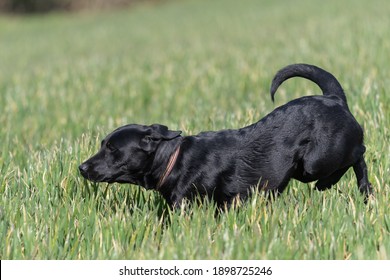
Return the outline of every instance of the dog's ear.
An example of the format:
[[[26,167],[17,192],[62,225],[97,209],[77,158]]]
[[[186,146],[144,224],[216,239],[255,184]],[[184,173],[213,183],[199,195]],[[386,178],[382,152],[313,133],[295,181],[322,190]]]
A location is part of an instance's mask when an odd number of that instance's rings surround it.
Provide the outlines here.
[[[141,139],[140,145],[143,150],[147,152],[154,152],[156,149],[159,143],[163,140],[170,140],[180,136],[181,132],[182,131],[173,131],[169,130],[166,126],[158,124],[154,124],[150,126],[149,125],[150,131],[143,139]]]
[[[154,124],[149,127],[152,128],[151,135],[150,135],[152,139],[159,140],[170,140],[175,138],[179,136],[183,132],[181,131],[175,131],[169,130],[167,126],[162,125],[158,124]]]

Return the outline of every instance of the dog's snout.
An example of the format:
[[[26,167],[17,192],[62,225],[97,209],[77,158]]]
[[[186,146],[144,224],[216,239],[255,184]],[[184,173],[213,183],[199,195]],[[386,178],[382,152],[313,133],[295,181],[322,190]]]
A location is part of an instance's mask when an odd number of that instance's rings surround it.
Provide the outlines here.
[[[80,173],[83,175],[87,174],[88,168],[88,164],[84,163],[82,163],[79,167]]]

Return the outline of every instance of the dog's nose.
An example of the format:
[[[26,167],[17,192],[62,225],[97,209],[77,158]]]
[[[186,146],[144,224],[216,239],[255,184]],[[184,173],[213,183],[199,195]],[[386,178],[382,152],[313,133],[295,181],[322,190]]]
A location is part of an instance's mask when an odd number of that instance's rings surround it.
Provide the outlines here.
[[[79,168],[81,174],[84,175],[86,174],[88,169],[88,165],[85,163],[84,163],[80,165]]]

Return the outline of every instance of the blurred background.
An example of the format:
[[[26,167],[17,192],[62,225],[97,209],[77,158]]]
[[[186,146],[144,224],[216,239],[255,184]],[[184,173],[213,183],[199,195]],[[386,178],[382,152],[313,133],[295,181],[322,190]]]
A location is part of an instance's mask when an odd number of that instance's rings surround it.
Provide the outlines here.
[[[390,259],[390,217],[389,213],[390,135],[390,1],[386,0],[152,0],[23,0],[0,0],[0,259],[301,259]],[[322,93],[316,85],[304,79],[291,79],[278,90],[274,105],[269,95],[269,87],[276,70],[298,61],[318,65],[336,76],[345,90],[350,110],[365,129],[366,158],[370,179],[375,189],[377,201],[368,212],[356,187],[356,179],[351,169],[334,188],[324,193],[313,191],[311,186],[292,181],[286,194],[271,206],[256,198],[236,214],[233,210],[221,219],[215,219],[212,207],[205,211],[201,207],[183,218],[174,212],[169,227],[160,215],[164,210],[163,200],[156,193],[125,185],[92,185],[84,181],[77,169],[78,165],[97,151],[104,136],[116,128],[129,123],[147,124],[160,123],[189,136],[204,131],[243,127],[259,120],[278,106],[298,97]]]
[[[0,0],[0,11],[8,13],[46,13],[52,11],[76,11],[90,9],[103,9],[116,8],[128,6],[137,2],[146,1],[151,2],[155,2],[159,0],[113,0],[109,1],[101,0]]]

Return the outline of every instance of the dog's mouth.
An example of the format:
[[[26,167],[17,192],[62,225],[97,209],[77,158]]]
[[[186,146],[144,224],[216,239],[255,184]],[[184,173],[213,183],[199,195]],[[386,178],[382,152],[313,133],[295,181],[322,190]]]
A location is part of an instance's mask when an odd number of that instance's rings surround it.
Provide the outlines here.
[[[107,174],[101,174],[97,172],[92,168],[88,166],[82,166],[85,164],[83,164],[79,166],[80,173],[83,177],[89,181],[96,183],[110,183],[108,184],[117,183],[128,183],[133,184],[137,183],[129,176],[126,176],[125,173],[113,174],[112,173],[109,177]]]
[[[106,183],[111,184],[117,182],[119,182],[114,178],[108,178],[102,175],[99,176],[87,174],[81,174],[85,179],[91,182],[98,183]]]
[[[92,182],[97,182],[95,183],[103,182],[114,181],[110,178],[106,178],[106,176],[101,174],[99,174],[93,171],[91,167],[86,163],[84,163],[79,166],[79,168],[80,174],[86,179]]]
[[[80,171],[81,175],[86,179],[89,181],[97,183],[104,182],[110,183],[109,182],[109,181],[113,181],[112,180],[104,178],[104,176],[98,176],[87,173]]]

